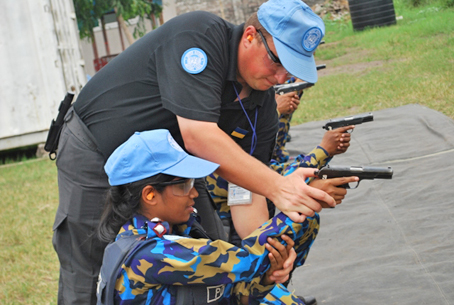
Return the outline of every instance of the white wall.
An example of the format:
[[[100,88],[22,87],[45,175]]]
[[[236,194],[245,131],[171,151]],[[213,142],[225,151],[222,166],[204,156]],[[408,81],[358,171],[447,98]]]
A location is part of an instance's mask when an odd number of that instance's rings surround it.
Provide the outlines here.
[[[0,19],[2,23],[0,30],[0,151],[23,146],[32,145],[45,141],[52,118],[56,116],[58,105],[63,98],[67,90],[72,86],[77,90],[83,75],[81,68],[78,76],[76,72],[68,72],[75,67],[64,63],[71,57],[77,56],[80,61],[80,55],[74,23],[74,19],[67,20],[69,16],[61,15],[55,16],[52,2],[58,2],[58,6],[72,7],[72,0],[9,0],[0,2]],[[72,39],[63,40],[59,37],[70,34],[72,28]],[[55,28],[58,23],[61,27],[59,36]],[[63,23],[71,25],[65,28]],[[71,41],[76,44],[71,46]]]

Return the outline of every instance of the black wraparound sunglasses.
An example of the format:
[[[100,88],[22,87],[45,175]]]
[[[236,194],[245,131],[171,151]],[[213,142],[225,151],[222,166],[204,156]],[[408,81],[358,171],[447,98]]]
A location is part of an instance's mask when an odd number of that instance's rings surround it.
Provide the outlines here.
[[[261,32],[262,31],[258,30],[257,31],[261,37],[262,41],[263,41],[267,52],[270,58],[273,62],[277,64],[281,64],[282,65],[280,60],[279,59],[270,49],[264,36]]]

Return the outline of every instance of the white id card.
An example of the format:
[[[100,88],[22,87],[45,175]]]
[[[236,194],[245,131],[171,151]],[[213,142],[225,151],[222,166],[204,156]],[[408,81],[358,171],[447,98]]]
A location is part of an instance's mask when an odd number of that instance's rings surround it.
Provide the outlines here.
[[[232,183],[229,183],[228,186],[228,201],[227,199],[228,206],[239,205],[244,205],[251,204],[252,202],[252,193],[248,190],[241,187]]]

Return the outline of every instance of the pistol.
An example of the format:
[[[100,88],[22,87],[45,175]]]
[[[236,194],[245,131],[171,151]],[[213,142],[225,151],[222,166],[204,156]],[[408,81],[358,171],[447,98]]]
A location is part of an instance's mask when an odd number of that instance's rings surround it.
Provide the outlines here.
[[[59,105],[57,118],[51,122],[47,138],[44,149],[49,152],[49,158],[54,161],[56,157],[56,151],[57,151],[60,133],[64,122],[64,118],[71,105],[74,96],[74,92],[67,92],[67,93],[63,101]]]
[[[372,112],[367,114],[348,117],[337,119],[333,119],[328,121],[322,128],[326,129],[327,130],[331,130],[351,125],[358,125],[367,122],[373,121],[373,116]]]
[[[292,82],[294,83],[283,84],[274,86],[275,92],[277,94],[281,95],[285,94],[289,92],[295,91],[300,92],[298,91],[306,89],[315,85],[313,84],[315,83],[303,82]],[[316,68],[318,70],[326,68],[326,64],[321,64],[323,65],[317,65]]]
[[[282,95],[288,93],[288,92],[297,91],[303,90],[308,88],[314,86],[314,83],[302,82],[296,82],[292,83],[279,85],[275,85],[274,87],[276,95],[277,94]]]
[[[325,179],[343,177],[351,177],[355,176],[360,178],[355,187],[350,187],[349,183],[339,186],[344,188],[351,189],[349,188],[356,189],[359,185],[360,181],[366,179],[370,180],[379,179],[392,179],[393,173],[393,169],[390,167],[372,167],[350,166],[330,166],[328,165],[315,172],[316,176],[321,179]]]

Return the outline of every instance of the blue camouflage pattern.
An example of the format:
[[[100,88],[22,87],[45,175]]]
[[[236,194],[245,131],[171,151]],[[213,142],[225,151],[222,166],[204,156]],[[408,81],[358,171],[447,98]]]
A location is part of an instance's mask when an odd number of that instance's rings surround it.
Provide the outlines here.
[[[282,285],[274,285],[264,286],[260,284],[261,277],[269,267],[268,252],[265,247],[267,237],[278,237],[285,233],[295,240],[295,250],[304,254],[297,258],[297,265],[302,265],[319,230],[319,219],[318,215],[301,223],[295,223],[283,214],[279,213],[243,240],[241,248],[220,240],[195,239],[188,236],[193,220],[192,216],[187,223],[173,227],[173,233],[159,237],[148,223],[151,221],[141,215],[136,215],[122,227],[117,238],[128,235],[146,234],[147,244],[128,257],[118,272],[117,280],[115,284],[115,304],[175,304],[176,296],[176,285],[225,285],[222,296],[218,301],[222,304],[238,304],[241,295],[248,295],[251,304],[303,304],[298,302],[282,303],[284,299],[297,301],[297,298]],[[161,224],[169,231],[169,224],[163,221]]]

